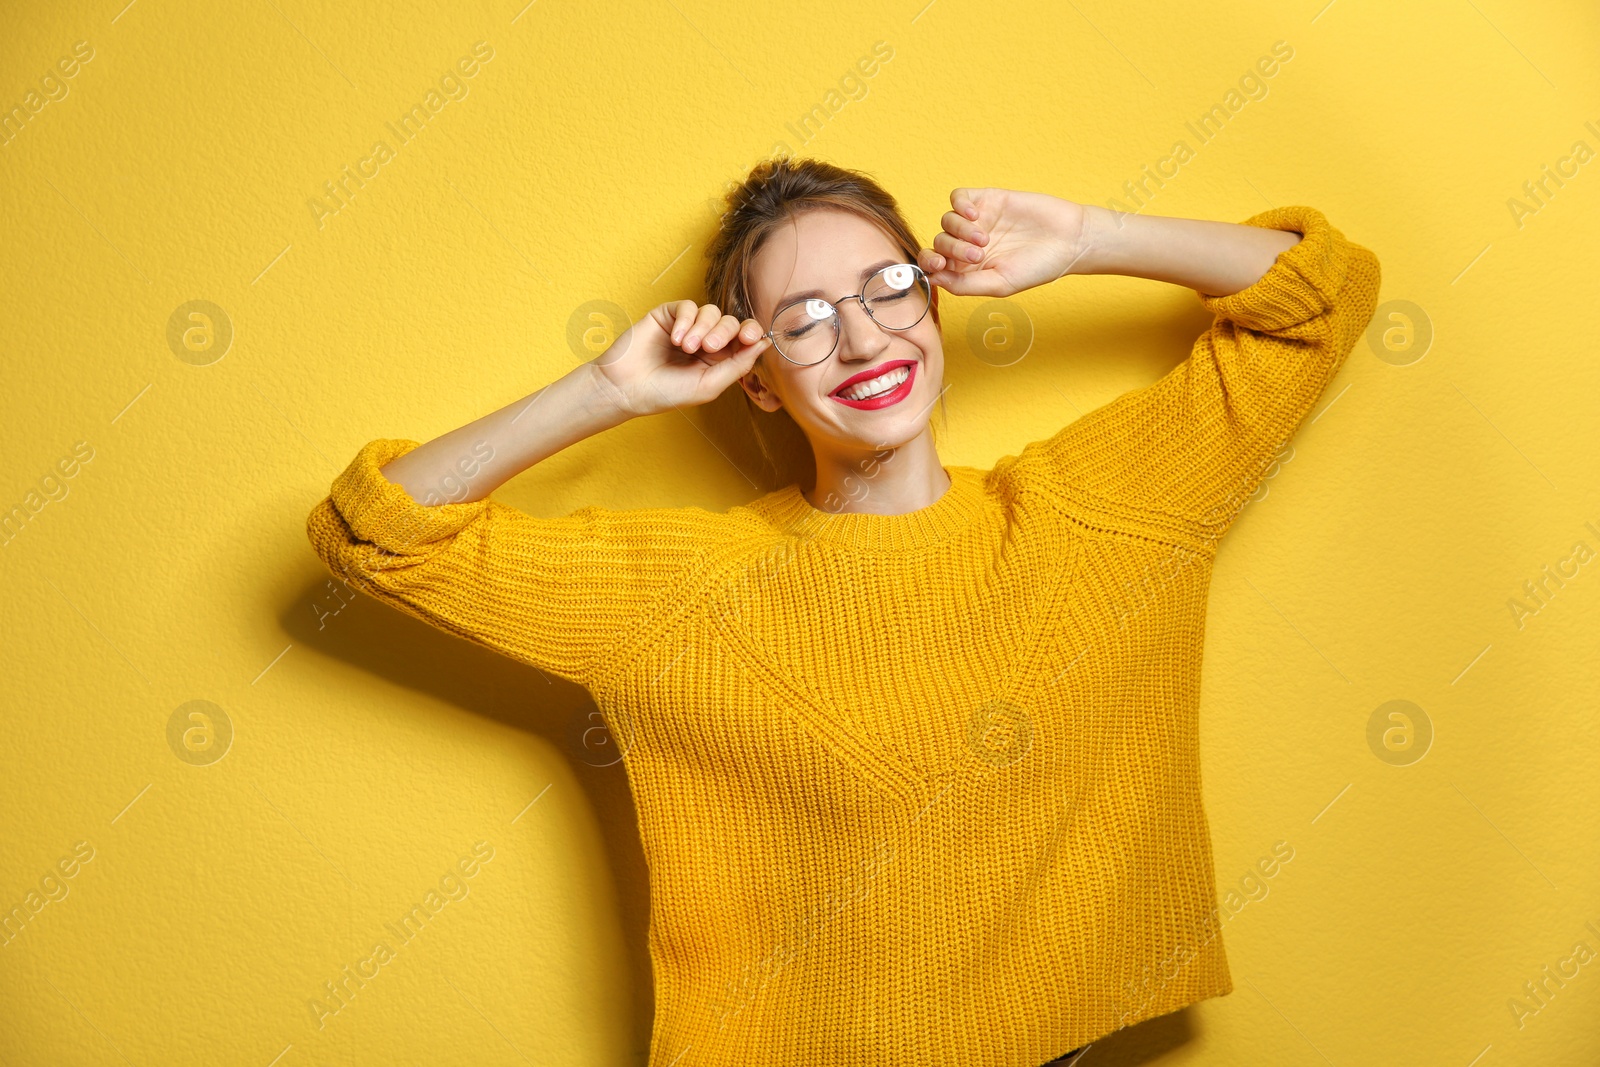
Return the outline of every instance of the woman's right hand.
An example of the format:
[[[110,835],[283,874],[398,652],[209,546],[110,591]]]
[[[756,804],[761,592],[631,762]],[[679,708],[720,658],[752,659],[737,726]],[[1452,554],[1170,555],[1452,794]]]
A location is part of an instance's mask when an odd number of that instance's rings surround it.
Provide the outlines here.
[[[688,299],[660,304],[626,331],[592,363],[599,374],[616,390],[619,405],[631,416],[654,414],[674,408],[708,403],[752,369],[758,357],[770,344],[757,320],[750,318],[741,323],[712,304],[700,305]]]

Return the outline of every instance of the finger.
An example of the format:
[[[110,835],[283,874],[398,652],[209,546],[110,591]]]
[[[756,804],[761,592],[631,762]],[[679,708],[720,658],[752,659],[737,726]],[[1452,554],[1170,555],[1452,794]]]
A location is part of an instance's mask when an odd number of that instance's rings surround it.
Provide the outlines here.
[[[672,333],[673,343],[680,344],[692,325],[699,309],[698,302],[686,299],[678,301],[674,308],[674,325]]]
[[[978,295],[983,296],[1000,296],[1011,295],[1005,281],[996,270],[975,268],[967,272],[958,272],[943,270],[928,273],[929,282],[958,296]]]
[[[973,222],[956,212],[952,211],[944,214],[941,221],[944,231],[952,236],[976,245],[984,245],[988,243],[988,235]]]
[[[977,262],[982,259],[982,251],[975,246],[946,233],[935,234],[933,244],[934,250],[959,264],[969,264]]]
[[[946,233],[934,234],[933,245],[934,251],[944,256],[949,262],[951,270],[961,266],[967,266],[976,261],[973,255],[977,248]]]
[[[718,322],[721,314],[715,305],[707,304],[699,307],[693,318],[692,324],[685,334],[683,345],[685,351],[693,352],[698,350],[705,336]]]
[[[758,358],[770,345],[770,339],[764,337],[751,344],[741,346],[729,352],[705,374],[719,392],[729,386],[752,370]]]
[[[764,340],[767,332],[756,318],[747,318],[741,323],[737,332],[732,340],[740,347],[738,351],[743,352],[745,346],[753,346],[758,342]]]
[[[710,332],[703,338],[701,346],[703,351],[710,352],[718,351],[738,334],[743,327],[739,320],[730,315],[724,314]]]
[[[952,205],[956,212],[967,219],[974,220],[978,219],[980,211],[977,201],[979,190],[965,187],[959,187],[951,191],[950,197]]]
[[[955,259],[932,250],[923,250],[919,255],[918,263],[933,284],[941,285],[940,278],[964,275],[965,273],[982,269],[975,264]]]
[[[694,317],[698,310],[698,305],[692,300],[685,299],[677,302],[673,307],[673,326],[671,332],[671,341],[675,346],[682,342],[684,335],[692,324]]]
[[[685,352],[692,353],[696,351],[702,340],[719,322],[722,314],[715,305],[708,304],[701,307],[694,319],[692,325],[686,333],[680,346]]]
[[[753,328],[753,320],[748,320],[730,341],[724,343],[720,351],[714,352],[704,345],[709,343],[710,336],[703,345],[703,351],[720,365],[727,362],[738,362],[747,361],[753,364],[755,357],[771,345],[770,339],[763,335],[747,340],[747,329],[754,334],[759,327]]]

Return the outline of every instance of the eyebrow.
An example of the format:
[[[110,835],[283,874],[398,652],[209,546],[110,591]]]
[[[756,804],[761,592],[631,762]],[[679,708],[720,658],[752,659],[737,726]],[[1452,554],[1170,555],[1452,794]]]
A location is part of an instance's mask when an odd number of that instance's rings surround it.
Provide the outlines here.
[[[862,269],[858,276],[858,283],[863,284],[872,275],[886,267],[898,264],[907,261],[897,258],[890,258],[881,260]],[[775,308],[780,309],[796,301],[816,297],[826,297],[821,289],[810,289],[808,290],[791,293],[782,298],[775,304]]]

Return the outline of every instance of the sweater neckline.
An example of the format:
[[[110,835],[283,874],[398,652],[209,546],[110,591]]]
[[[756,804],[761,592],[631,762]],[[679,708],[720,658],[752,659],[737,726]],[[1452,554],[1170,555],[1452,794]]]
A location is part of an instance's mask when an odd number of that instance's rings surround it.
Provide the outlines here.
[[[938,500],[926,507],[902,514],[881,514],[854,512],[834,513],[818,509],[806,499],[798,484],[792,483],[772,494],[769,513],[784,530],[801,538],[826,540],[863,552],[904,552],[933,546],[974,524],[985,508],[981,471],[961,466],[942,466],[952,482]]]

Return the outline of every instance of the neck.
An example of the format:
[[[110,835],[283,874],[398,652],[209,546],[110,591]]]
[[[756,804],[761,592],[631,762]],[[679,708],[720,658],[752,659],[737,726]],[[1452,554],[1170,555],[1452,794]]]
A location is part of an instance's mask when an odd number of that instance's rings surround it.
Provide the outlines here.
[[[951,486],[951,478],[944,470],[934,446],[930,428],[925,426],[917,437],[896,448],[814,454],[817,474],[814,485],[802,494],[813,507],[826,512],[900,515],[934,505]]]

